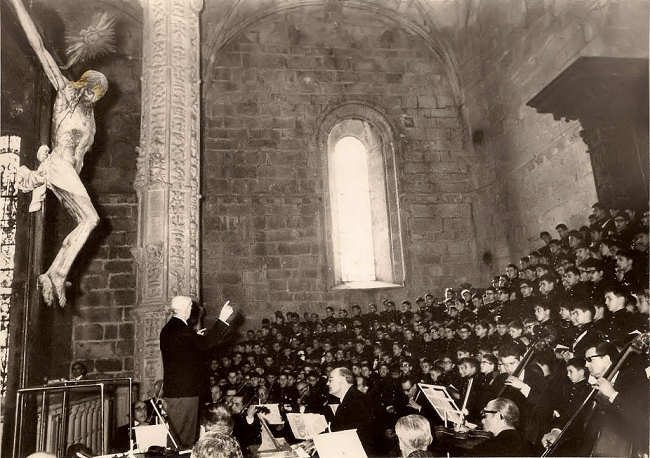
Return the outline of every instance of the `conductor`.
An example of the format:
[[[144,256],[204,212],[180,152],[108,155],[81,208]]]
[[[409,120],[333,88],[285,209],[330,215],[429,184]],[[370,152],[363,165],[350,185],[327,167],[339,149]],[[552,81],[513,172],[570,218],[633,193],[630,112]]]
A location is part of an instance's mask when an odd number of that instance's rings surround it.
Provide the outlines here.
[[[169,421],[179,440],[181,448],[191,447],[197,439],[198,427],[199,394],[201,386],[201,379],[203,364],[202,352],[210,349],[217,345],[227,333],[229,326],[228,319],[234,315],[234,311],[227,301],[223,306],[215,323],[206,333],[206,329],[196,332],[187,324],[192,308],[192,298],[185,296],[175,296],[171,302],[171,310],[173,315],[163,328],[160,334],[160,347],[162,355],[164,376],[163,387],[163,398],[166,404]]]

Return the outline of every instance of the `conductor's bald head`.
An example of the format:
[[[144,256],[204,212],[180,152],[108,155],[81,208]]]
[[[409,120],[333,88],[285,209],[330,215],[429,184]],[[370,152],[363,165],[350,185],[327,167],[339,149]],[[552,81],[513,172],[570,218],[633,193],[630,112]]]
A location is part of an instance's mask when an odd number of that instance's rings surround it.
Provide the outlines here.
[[[186,321],[190,317],[192,306],[192,299],[187,296],[175,296],[172,300],[170,306],[172,312],[174,316]]]

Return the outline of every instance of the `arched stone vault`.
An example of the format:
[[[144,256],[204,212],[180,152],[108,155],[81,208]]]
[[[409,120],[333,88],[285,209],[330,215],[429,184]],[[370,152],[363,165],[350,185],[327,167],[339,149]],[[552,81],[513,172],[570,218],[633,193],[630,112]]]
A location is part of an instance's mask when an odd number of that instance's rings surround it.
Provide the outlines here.
[[[231,2],[209,2],[202,14],[203,33],[202,40],[203,62],[207,63],[202,70],[204,80],[209,81],[206,77],[220,49],[235,37],[255,24],[270,16],[283,13],[300,8],[318,7],[338,9],[349,8],[371,13],[400,27],[423,40],[431,52],[443,65],[454,98],[453,103],[460,111],[466,132],[470,131],[469,118],[467,113],[458,64],[451,46],[438,29],[433,15],[439,14],[439,19],[445,18],[444,25],[453,29],[465,10],[465,1],[442,2],[435,11],[432,5],[420,0],[344,0],[335,2],[331,0],[272,0],[266,1],[244,0],[235,0]],[[211,18],[222,18],[214,25]],[[223,16],[218,13],[224,10],[228,12]],[[471,142],[465,142],[467,147],[471,149]]]

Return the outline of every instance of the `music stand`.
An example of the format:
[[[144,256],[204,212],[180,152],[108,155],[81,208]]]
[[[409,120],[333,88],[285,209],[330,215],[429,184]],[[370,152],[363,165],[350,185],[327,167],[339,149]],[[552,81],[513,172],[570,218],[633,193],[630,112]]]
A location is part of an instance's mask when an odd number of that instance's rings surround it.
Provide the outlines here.
[[[163,416],[155,402],[154,399],[150,399],[149,401],[151,404],[158,419],[161,423],[167,426],[167,434],[172,443],[175,450],[180,450],[180,448],[172,430],[172,426]]]
[[[292,452],[291,447],[283,440],[279,440],[275,438],[271,430],[267,421],[262,415],[258,413],[257,416],[260,421],[262,428],[261,432],[262,436],[262,444],[260,444],[260,448],[258,448],[257,453],[261,454],[264,453],[287,452]],[[261,449],[262,445],[272,445],[273,449]]]
[[[445,386],[431,385],[419,383],[418,386],[424,395],[436,412],[445,423],[449,421],[458,425],[463,424],[464,416],[462,412],[456,405],[454,400],[449,394]]]

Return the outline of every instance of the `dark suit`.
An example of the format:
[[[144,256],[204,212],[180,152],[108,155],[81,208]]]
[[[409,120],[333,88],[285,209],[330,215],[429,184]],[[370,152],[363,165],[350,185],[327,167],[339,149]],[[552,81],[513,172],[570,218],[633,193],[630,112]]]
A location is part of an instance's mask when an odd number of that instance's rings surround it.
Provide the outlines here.
[[[556,411],[559,416],[553,419],[551,426],[562,430],[570,418],[587,397],[592,389],[585,379],[574,384],[573,383],[565,384],[552,403]],[[573,425],[566,430],[562,439],[556,446],[554,456],[578,456],[583,453],[584,425],[590,409],[583,409],[583,412],[574,420]]]
[[[182,320],[176,317],[172,317],[163,328],[160,334],[160,346],[163,363],[164,379],[163,388],[169,417],[172,428],[183,446],[192,446],[196,440],[198,428],[198,401],[204,364],[203,352],[215,346],[227,332],[228,325],[218,320],[210,329],[205,336],[200,336]]]
[[[607,330],[607,334],[610,340],[618,346],[621,347],[628,343],[633,337],[629,333],[638,329],[637,323],[634,322],[634,315],[623,308],[623,309],[616,311],[615,313],[611,313],[605,316],[608,325]]]
[[[613,385],[615,390],[619,393],[612,403],[600,394],[596,395],[596,406],[585,433],[585,444],[587,448],[583,451],[590,456],[637,456],[637,454],[648,453],[649,430],[648,417],[649,404],[648,381],[640,368],[629,366],[620,372]]]
[[[505,430],[498,435],[484,442],[470,450],[471,456],[491,457],[489,456],[530,456],[530,449],[528,444],[517,430]]]
[[[524,396],[521,391],[510,386],[506,386],[500,397],[508,398],[514,402],[519,409],[520,413],[519,427],[525,439],[532,444],[536,444],[538,439],[545,433],[546,424],[546,419],[538,414],[539,408],[544,406],[546,399],[544,395],[544,389],[546,382],[543,373],[537,364],[529,364],[524,371],[523,382],[531,388],[528,397]],[[501,374],[495,385],[503,388],[504,383],[507,379],[507,374]]]
[[[356,429],[360,440],[368,455],[372,455],[373,450],[372,445],[373,422],[371,405],[366,395],[358,391],[354,386],[350,386],[347,392],[341,401],[331,422],[331,432],[353,429]]]
[[[571,351],[575,357],[583,358],[586,351],[590,346],[594,346],[605,339],[605,337],[597,326],[593,322],[585,325],[577,329],[575,337],[570,345],[571,345]]]

